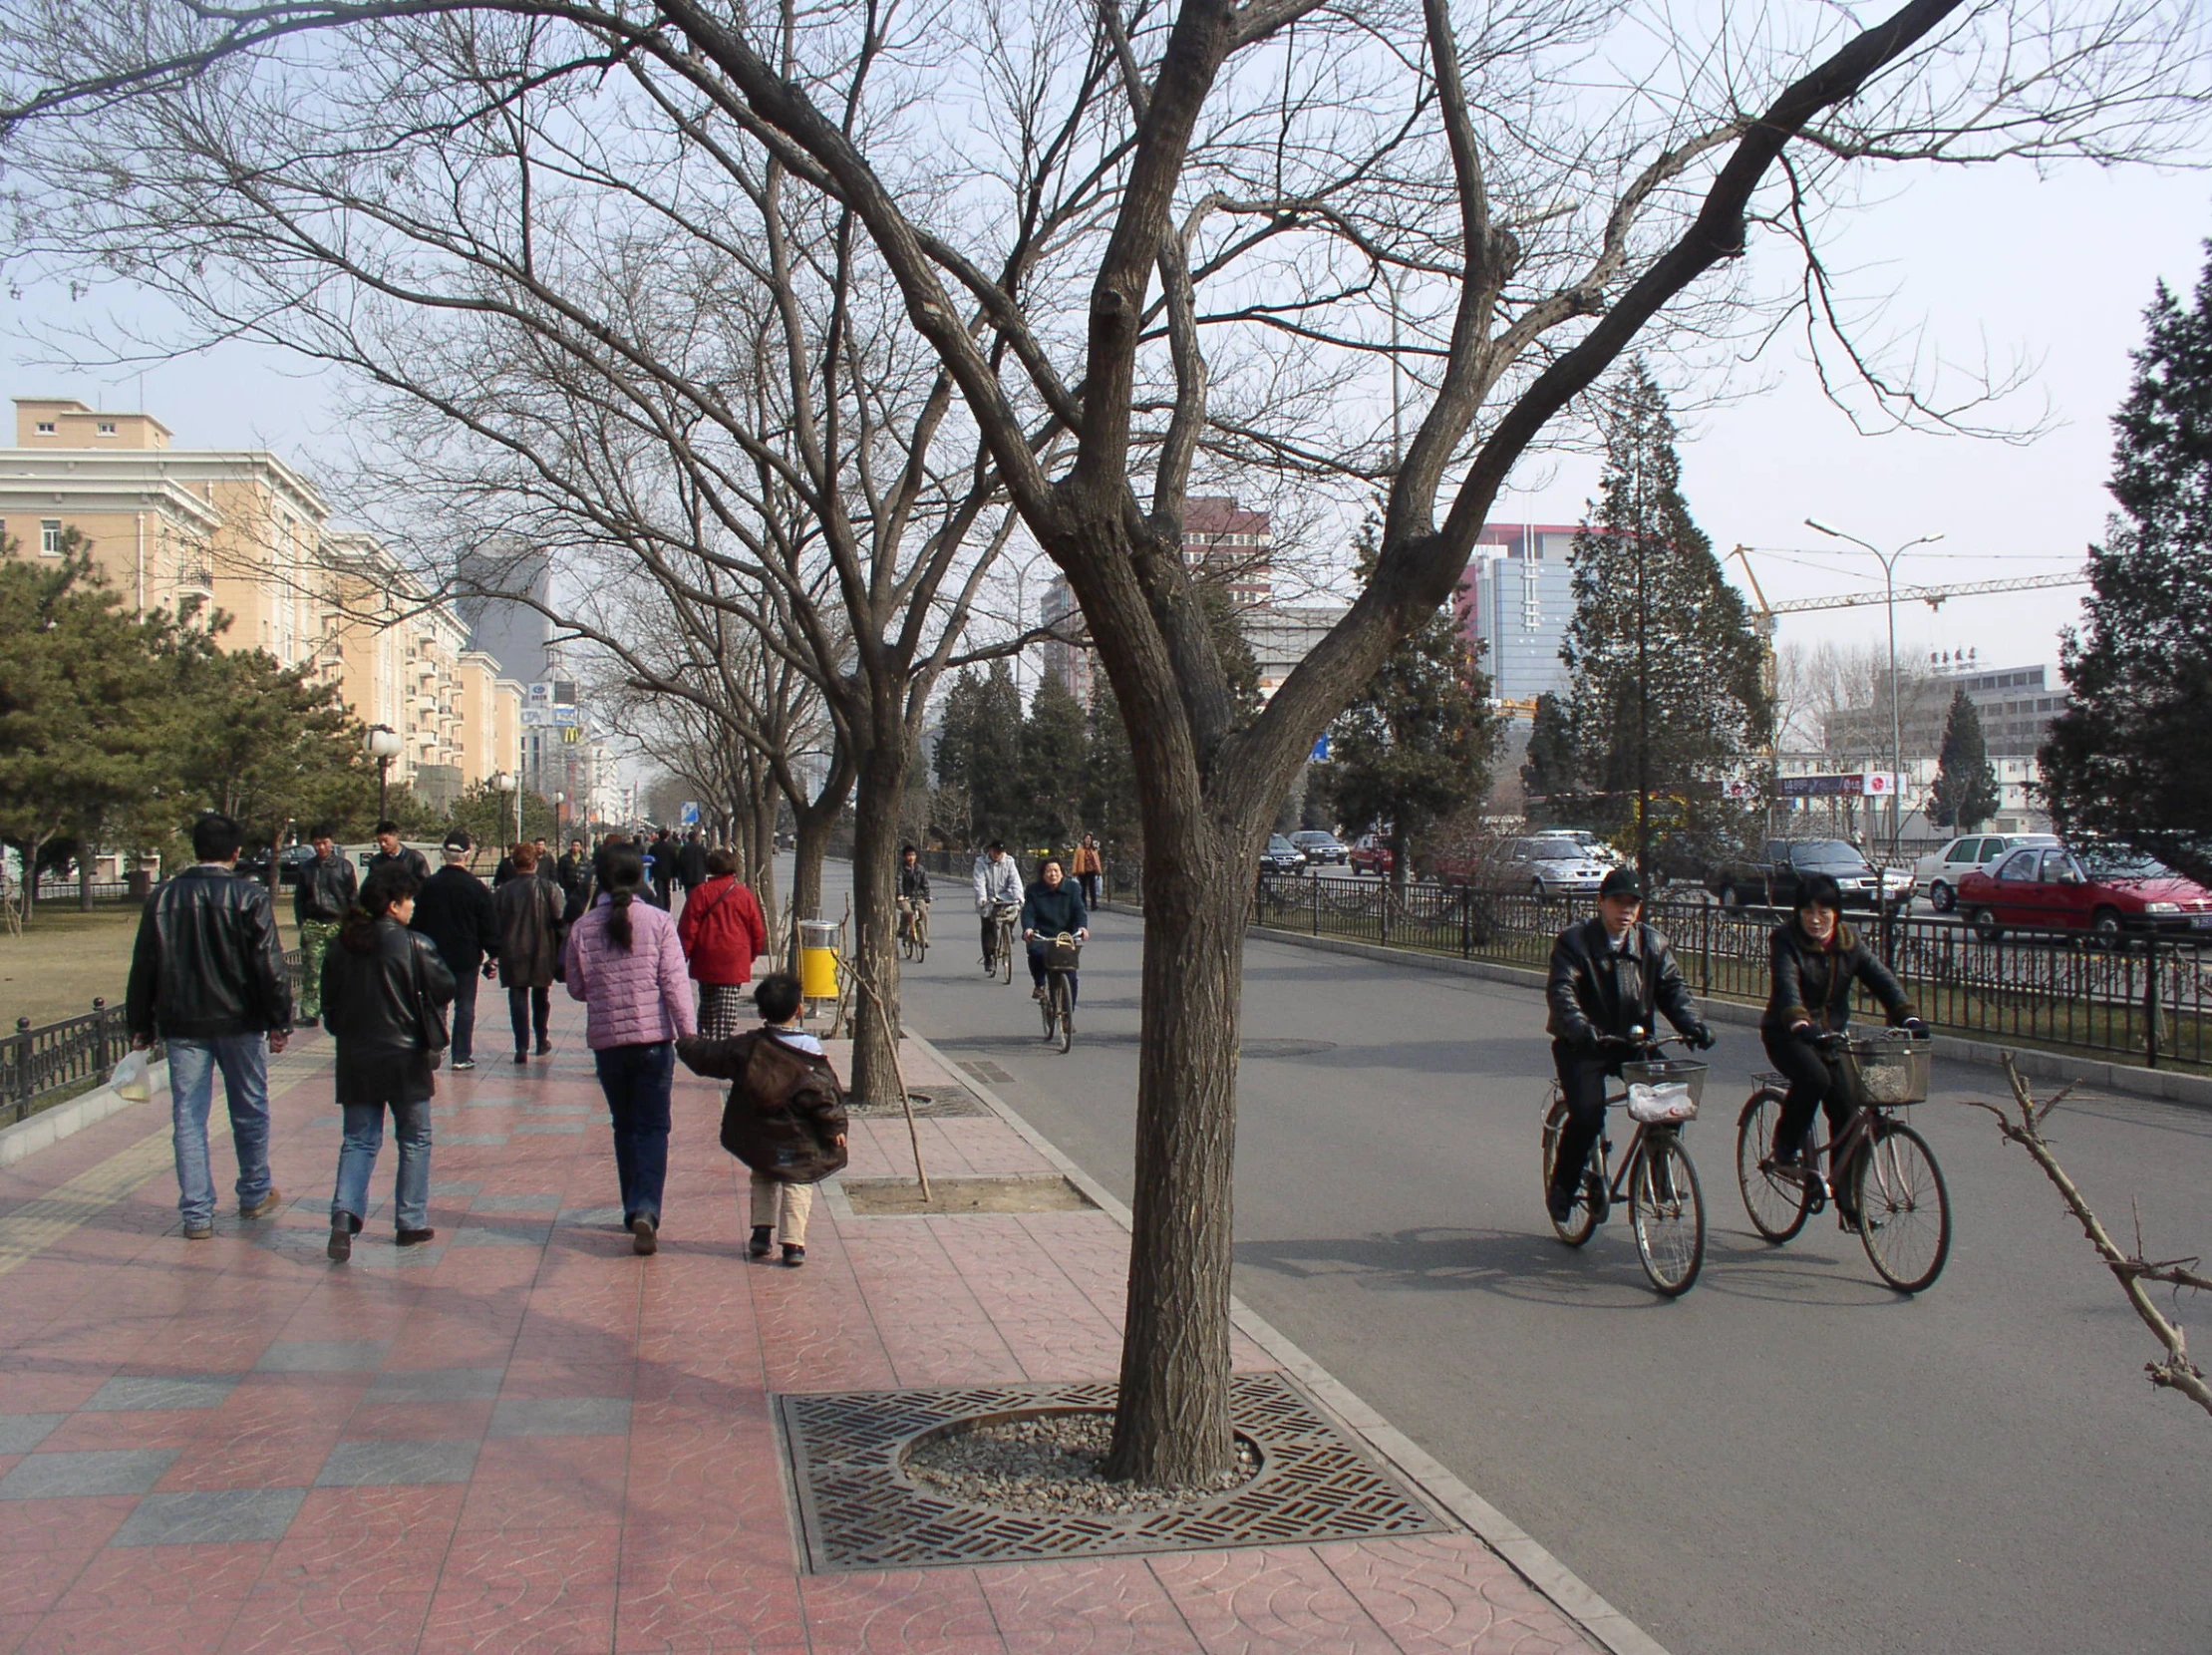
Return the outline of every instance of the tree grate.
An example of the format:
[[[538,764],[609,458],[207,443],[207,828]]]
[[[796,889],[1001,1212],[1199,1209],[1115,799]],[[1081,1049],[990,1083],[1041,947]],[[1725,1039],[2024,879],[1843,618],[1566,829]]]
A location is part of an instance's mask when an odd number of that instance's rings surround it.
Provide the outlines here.
[[[1246,1485],[1175,1507],[1122,1514],[1034,1512],[963,1502],[913,1483],[902,1470],[906,1452],[915,1439],[949,1425],[1039,1411],[1111,1409],[1118,1389],[1109,1382],[779,1396],[778,1410],[793,1471],[808,1567],[816,1573],[939,1565],[962,1565],[1398,1536],[1450,1529],[1364,1449],[1345,1436],[1286,1374],[1236,1374],[1231,1383],[1232,1426],[1259,1449],[1260,1471]]]
[[[918,1118],[987,1118],[991,1112],[967,1090],[956,1085],[936,1083],[923,1088],[910,1088],[908,1094],[914,1116]],[[894,1101],[880,1104],[848,1102],[848,1114],[861,1119],[904,1118],[904,1108]]]

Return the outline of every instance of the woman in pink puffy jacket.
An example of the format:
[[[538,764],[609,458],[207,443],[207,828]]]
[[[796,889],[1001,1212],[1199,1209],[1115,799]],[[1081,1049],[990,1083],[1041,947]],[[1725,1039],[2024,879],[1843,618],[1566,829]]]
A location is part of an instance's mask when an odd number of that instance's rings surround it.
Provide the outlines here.
[[[644,879],[642,855],[634,845],[622,845],[606,852],[597,902],[572,926],[563,957],[568,995],[587,1006],[586,1037],[610,1111],[625,1224],[640,1255],[655,1253],[666,1176],[675,1039],[697,1033],[685,959],[674,920],[661,908],[637,901]]]

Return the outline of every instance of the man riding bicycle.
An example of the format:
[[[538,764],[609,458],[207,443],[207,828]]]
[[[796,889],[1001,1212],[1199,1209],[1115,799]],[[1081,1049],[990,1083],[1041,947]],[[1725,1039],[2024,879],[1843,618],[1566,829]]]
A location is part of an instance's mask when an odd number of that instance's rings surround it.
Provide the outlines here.
[[[920,864],[917,847],[909,843],[901,848],[901,862],[898,874],[897,902],[903,931],[907,915],[916,904],[926,907],[932,900],[928,871]]]
[[[994,839],[976,860],[973,869],[974,896],[981,923],[981,939],[984,974],[990,976],[997,967],[996,949],[997,933],[996,910],[1002,906],[1019,907],[1023,900],[1023,888],[1017,867],[1007,854],[1003,841]]]
[[[1050,858],[1042,866],[1039,880],[1025,890],[1019,924],[1026,943],[1029,967],[1033,980],[1033,999],[1044,999],[1049,946],[1054,938],[1066,932],[1080,941],[1088,938],[1089,912],[1078,886],[1066,878],[1061,862]],[[1078,972],[1068,970],[1069,1007],[1076,1005]]]
[[[1842,892],[1833,877],[1816,874],[1801,881],[1791,917],[1770,933],[1770,997],[1759,1027],[1764,1051],[1789,1082],[1772,1149],[1775,1169],[1800,1168],[1806,1139],[1816,1106],[1826,1115],[1832,1142],[1849,1123],[1853,1106],[1843,1094],[1835,1062],[1826,1050],[1848,1033],[1853,983],[1863,983],[1882,1005],[1890,1023],[1920,1037],[1929,1033],[1894,974],[1841,921]],[[1836,1189],[1847,1186],[1839,1168],[1830,1167]]]
[[[1555,1067],[1569,1115],[1557,1147],[1546,1208],[1557,1223],[1569,1222],[1588,1157],[1604,1126],[1606,1080],[1621,1077],[1623,1064],[1639,1058],[1641,1049],[1631,1030],[1652,1030],[1661,1011],[1693,1048],[1710,1049],[1716,1037],[1694,1011],[1694,1001],[1665,937],[1653,926],[1639,922],[1644,893],[1635,872],[1618,866],[1603,878],[1594,917],[1559,933],[1551,955],[1547,995]]]

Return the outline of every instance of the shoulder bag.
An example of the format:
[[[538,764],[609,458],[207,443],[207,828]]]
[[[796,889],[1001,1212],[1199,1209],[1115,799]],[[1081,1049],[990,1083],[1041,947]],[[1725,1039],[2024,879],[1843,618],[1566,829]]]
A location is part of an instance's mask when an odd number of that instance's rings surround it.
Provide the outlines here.
[[[444,1008],[435,1004],[427,993],[422,958],[423,945],[410,935],[410,963],[419,1022],[425,1036],[425,1053],[428,1067],[434,1071],[441,1067],[444,1053],[451,1043],[451,1036]]]

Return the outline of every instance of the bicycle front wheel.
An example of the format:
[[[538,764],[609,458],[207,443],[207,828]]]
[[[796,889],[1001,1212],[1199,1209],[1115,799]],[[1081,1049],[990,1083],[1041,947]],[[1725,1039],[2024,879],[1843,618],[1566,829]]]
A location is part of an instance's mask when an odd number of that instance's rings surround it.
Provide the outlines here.
[[[999,963],[1002,981],[1010,985],[1013,980],[1013,968],[1014,934],[1011,926],[1003,926],[1000,932]]]
[[[928,937],[928,923],[926,907],[915,910],[911,927],[912,958],[917,965],[925,959]]]
[[[1946,1183],[1930,1149],[1914,1129],[1887,1120],[1876,1129],[1876,1137],[1856,1156],[1852,1183],[1862,1243],[1877,1274],[1898,1292],[1916,1293],[1933,1284],[1946,1264],[1951,1236],[1951,1217]]]
[[[1068,975],[1062,972],[1053,972],[1050,977],[1049,1001],[1053,1018],[1057,1021],[1059,1050],[1064,1054],[1071,1052],[1073,1041],[1073,990]]]
[[[1804,1226],[1811,1208],[1811,1184],[1766,1170],[1783,1104],[1783,1093],[1764,1087],[1749,1097],[1739,1116],[1736,1155],[1738,1184],[1749,1219],[1761,1237],[1778,1245],[1793,1238]]]
[[[1694,1165],[1677,1134],[1649,1134],[1630,1176],[1629,1197],[1631,1227],[1640,1260],[1655,1289],[1667,1298],[1681,1295],[1694,1284],[1702,1266],[1706,1238],[1702,1194]]]
[[[1579,1248],[1589,1240],[1597,1225],[1596,1209],[1587,1196],[1590,1179],[1586,1175],[1584,1192],[1580,1193],[1567,1221],[1552,1220],[1555,1232],[1564,1244]],[[1543,1123],[1541,1161],[1544,1194],[1548,1200],[1559,1138],[1567,1119],[1567,1108],[1564,1098],[1554,1093]]]

